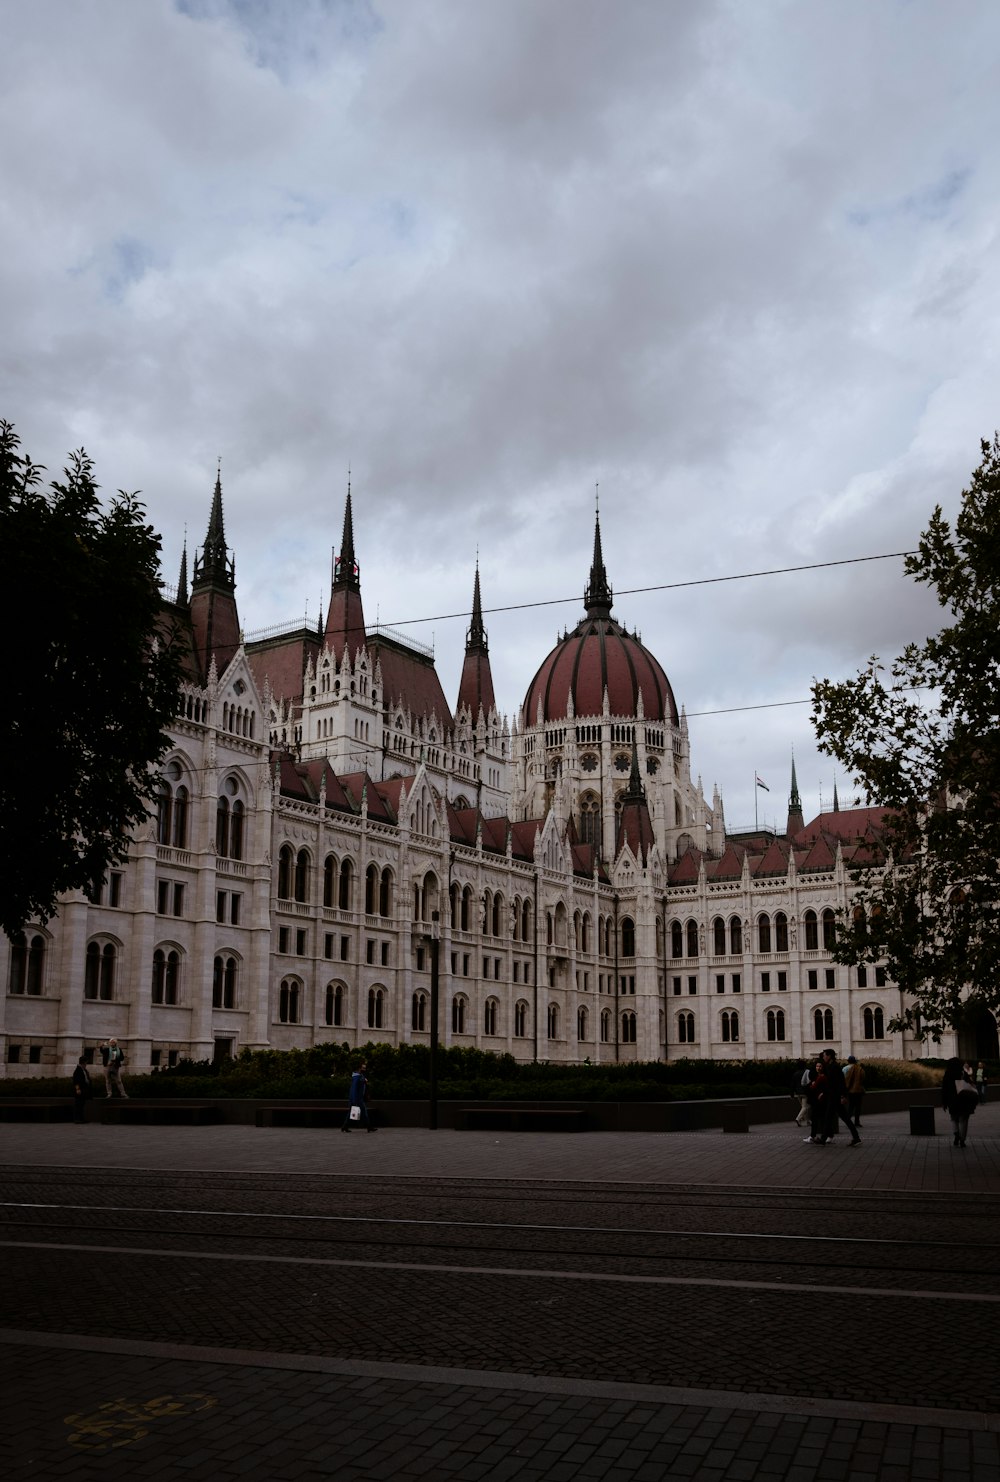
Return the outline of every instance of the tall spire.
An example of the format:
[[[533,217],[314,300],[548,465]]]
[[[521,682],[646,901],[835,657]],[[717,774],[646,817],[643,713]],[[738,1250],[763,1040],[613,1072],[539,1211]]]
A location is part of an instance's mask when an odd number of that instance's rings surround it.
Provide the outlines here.
[[[793,836],[804,828],[804,819],[797,781],[795,765],[793,754],[791,766],[791,782],[786,829],[787,836]]]
[[[346,651],[352,662],[359,649],[364,648],[366,643],[365,623],[360,588],[360,573],[355,551],[353,524],[351,482],[349,474],[340,552],[334,560],[331,596],[325,628],[325,639],[340,664]]]
[[[186,534],[185,537],[181,559],[177,588],[177,606],[187,606],[189,600],[187,570],[187,557]]]
[[[465,657],[459,691],[457,710],[467,709],[471,712],[473,727],[477,724],[480,711],[487,718],[496,707],[495,697],[488,651],[487,634],[483,623],[478,558],[475,573],[471,622],[467,634]]]
[[[193,586],[210,585],[232,592],[235,588],[234,562],[229,556],[225,538],[221,481],[221,458],[218,467],[207,532],[201,557],[195,556],[193,580]]]
[[[486,631],[483,623],[480,586],[479,566],[477,557],[474,582],[472,617],[471,623],[467,632],[466,653],[479,652],[487,652],[488,648]]]
[[[584,596],[584,601],[589,617],[610,617],[613,597],[612,589],[608,581],[602,553],[599,508],[595,514],[595,527],[593,557],[589,580]]]
[[[334,585],[360,591],[360,573],[355,553],[352,508],[351,483],[349,472],[340,554],[336,558],[334,564]]]
[[[233,558],[229,555],[224,532],[220,458],[205,543],[201,556],[195,556],[190,599],[194,647],[201,671],[207,677],[213,660],[218,674],[222,674],[236,652],[240,642],[240,624],[235,598],[235,574]]]

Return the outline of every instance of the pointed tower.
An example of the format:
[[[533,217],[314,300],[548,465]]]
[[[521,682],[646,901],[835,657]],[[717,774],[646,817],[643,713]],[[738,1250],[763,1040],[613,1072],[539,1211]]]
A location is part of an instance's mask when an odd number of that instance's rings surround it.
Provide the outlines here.
[[[182,552],[177,588],[177,605],[184,607],[188,605],[189,599],[188,584],[186,536]]]
[[[795,765],[793,756],[791,771],[791,785],[789,799],[789,808],[786,829],[786,836],[792,837],[804,828],[804,820],[797,782]]]
[[[610,618],[613,599],[613,592],[608,580],[602,553],[599,511],[595,517],[595,528],[593,557],[588,584],[585,589],[584,601],[588,616],[595,618]]]
[[[360,589],[360,572],[355,553],[353,526],[351,489],[349,480],[346,500],[340,554],[335,558],[330,602],[324,637],[338,663],[342,662],[345,650],[352,662],[359,648],[364,648],[366,639],[364,618]]]
[[[480,710],[487,719],[496,707],[489,657],[486,631],[483,624],[478,559],[475,574],[471,625],[467,632],[465,656],[455,715],[465,707],[471,711],[473,727],[477,724]]]
[[[240,626],[235,597],[235,570],[225,540],[220,469],[217,475],[207,533],[202,553],[195,556],[191,594],[191,614],[195,653],[201,674],[206,676],[214,656],[218,674],[222,674],[236,653],[240,640]]]
[[[835,780],[834,786],[832,811],[836,813],[840,811],[837,784]]]
[[[655,836],[644,787],[640,775],[637,744],[633,738],[630,777],[627,785],[621,796],[621,809],[619,817],[616,855],[627,842],[637,862],[644,866],[655,843]]]

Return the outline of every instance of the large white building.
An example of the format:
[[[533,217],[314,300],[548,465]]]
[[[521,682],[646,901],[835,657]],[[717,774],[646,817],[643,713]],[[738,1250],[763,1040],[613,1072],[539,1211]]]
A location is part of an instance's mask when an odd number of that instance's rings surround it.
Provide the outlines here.
[[[721,799],[693,782],[687,723],[658,660],[614,618],[598,523],[582,621],[556,644],[531,681],[514,727],[496,707],[477,576],[456,707],[449,706],[428,650],[364,619],[349,492],[326,623],[243,638],[217,480],[207,534],[188,589],[185,557],[172,613],[188,636],[189,665],[155,812],[97,898],[69,895],[49,923],[30,926],[14,944],[1,937],[3,1074],[15,1076],[64,1073],[112,1033],[126,1047],[130,1070],[266,1047],[293,1048],[325,1041],[428,1041],[432,940],[438,939],[442,1041],[553,1061],[811,1056],[829,1044],[845,1054],[917,1056],[920,1041],[888,1029],[901,995],[881,970],[838,967],[829,954],[837,911],[850,901],[849,864],[877,843],[880,809],[833,810],[804,825],[793,772],[787,833],[727,836]]]

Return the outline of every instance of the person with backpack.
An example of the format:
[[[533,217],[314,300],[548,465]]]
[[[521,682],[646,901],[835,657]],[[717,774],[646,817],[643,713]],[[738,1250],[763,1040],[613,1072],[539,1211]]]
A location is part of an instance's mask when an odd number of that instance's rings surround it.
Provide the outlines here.
[[[362,1062],[352,1075],[348,1097],[348,1110],[342,1128],[342,1132],[349,1133],[355,1125],[365,1127],[366,1131],[373,1132],[377,1130],[370,1121],[367,1103],[368,1095],[367,1064]]]
[[[848,1101],[848,1114],[856,1128],[861,1126],[860,1118],[865,1091],[865,1075],[864,1068],[853,1054],[848,1056],[847,1063],[844,1072]]]
[[[812,1073],[808,1065],[801,1063],[795,1068],[790,1085],[790,1096],[799,1103],[799,1107],[795,1120],[795,1125],[801,1127],[811,1120],[811,1112],[809,1092],[812,1077]]]
[[[962,1148],[966,1146],[969,1119],[979,1106],[979,1096],[974,1084],[967,1078],[968,1068],[957,1056],[947,1061],[942,1086],[942,1105],[951,1119],[954,1130],[953,1146]]]

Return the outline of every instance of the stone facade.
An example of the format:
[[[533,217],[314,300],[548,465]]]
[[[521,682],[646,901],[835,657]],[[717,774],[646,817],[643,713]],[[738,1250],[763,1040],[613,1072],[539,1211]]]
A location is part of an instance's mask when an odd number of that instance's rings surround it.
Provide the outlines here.
[[[0,945],[2,1072],[13,1077],[66,1072],[110,1034],[119,1038],[133,1071],[264,1047],[294,1048],[326,1041],[428,1042],[431,956],[439,952],[442,1041],[557,1062],[813,1056],[830,1043],[843,1054],[917,1056],[919,1042],[888,1031],[901,995],[880,971],[836,967],[828,951],[836,912],[850,902],[849,861],[878,834],[879,809],[837,810],[804,826],[793,777],[788,833],[727,838],[721,798],[692,778],[687,723],[655,658],[614,619],[597,523],[585,618],[541,664],[513,726],[495,705],[477,571],[465,663],[455,712],[447,703],[428,650],[364,620],[350,496],[326,624],[242,637],[217,482],[206,541],[188,594],[185,558],[173,612],[190,634],[190,661],[155,811],[97,898],[68,895],[52,920]]]

